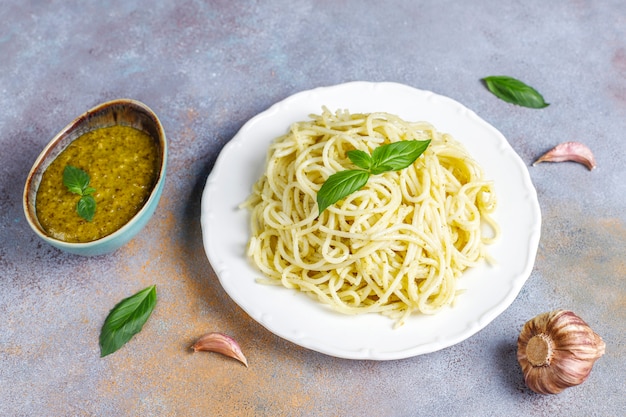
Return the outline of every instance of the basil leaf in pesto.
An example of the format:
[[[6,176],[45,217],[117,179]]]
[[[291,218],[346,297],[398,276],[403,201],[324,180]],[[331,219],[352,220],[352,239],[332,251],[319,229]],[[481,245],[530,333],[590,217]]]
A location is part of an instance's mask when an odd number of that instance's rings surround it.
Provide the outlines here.
[[[64,169],[63,176],[63,184],[67,187],[69,191],[75,194],[82,195],[85,189],[89,186],[90,178],[88,174],[81,169],[71,165],[67,165]]]
[[[68,165],[64,168],[63,175],[63,183],[71,193],[80,195],[81,197],[76,206],[77,212],[79,216],[88,221],[92,221],[95,214],[96,206],[96,201],[92,195],[96,190],[92,187],[89,186],[90,178],[88,174],[83,170],[74,166]]]
[[[483,79],[489,91],[504,101],[525,107],[538,109],[547,107],[548,105],[541,94],[533,88],[522,82],[514,78],[507,76],[490,76]]]
[[[150,316],[156,304],[157,299],[156,286],[152,285],[133,295],[121,301],[112,309],[107,317],[101,330],[99,341],[101,352],[101,358],[115,352],[131,339],[133,336],[141,331],[143,326]]]
[[[83,218],[88,221],[92,221],[95,214],[96,203],[94,197],[91,195],[86,195],[81,197],[77,204],[77,211],[79,215]]]

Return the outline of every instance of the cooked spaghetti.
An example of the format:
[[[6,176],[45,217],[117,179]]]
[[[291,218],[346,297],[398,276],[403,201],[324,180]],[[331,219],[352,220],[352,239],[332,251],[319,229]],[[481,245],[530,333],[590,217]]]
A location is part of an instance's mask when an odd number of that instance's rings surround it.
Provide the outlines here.
[[[431,314],[452,303],[459,292],[457,282],[463,271],[489,259],[485,248],[501,233],[492,216],[496,206],[496,197],[492,182],[485,180],[481,167],[456,140],[425,122],[407,122],[397,116],[385,113],[351,114],[347,111],[338,111],[334,114],[324,107],[321,115],[311,115],[311,120],[294,123],[287,134],[278,138],[269,147],[264,174],[254,186],[252,194],[243,205],[251,210],[251,234],[247,254],[265,277],[259,281],[302,291],[342,313],[350,314],[378,312],[393,318],[399,326],[413,312]],[[318,214],[316,193],[331,174],[354,167],[345,152],[356,149],[370,153],[378,146],[399,140],[429,140],[430,144],[424,153],[406,169],[371,176],[365,186]]]

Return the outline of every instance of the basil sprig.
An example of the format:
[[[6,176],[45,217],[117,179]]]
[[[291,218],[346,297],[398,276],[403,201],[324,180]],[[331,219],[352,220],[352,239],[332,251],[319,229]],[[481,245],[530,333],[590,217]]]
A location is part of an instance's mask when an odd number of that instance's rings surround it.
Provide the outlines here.
[[[88,174],[81,169],[71,165],[67,165],[64,169],[63,176],[63,183],[71,193],[77,194],[81,197],[77,203],[76,209],[79,216],[88,221],[92,221],[96,210],[96,202],[92,194],[96,191],[95,188],[89,186],[90,182],[90,178]]]
[[[101,330],[99,341],[101,352],[101,358],[115,352],[131,339],[134,335],[140,332],[143,326],[150,316],[156,304],[157,299],[156,286],[152,285],[118,303],[110,312],[105,321]]]
[[[351,150],[346,153],[353,164],[360,168],[340,171],[330,175],[317,193],[318,210],[320,214],[329,206],[360,189],[366,184],[370,176],[381,174],[385,172],[401,170],[411,165],[426,149],[430,143],[430,140],[423,141],[410,140],[396,142],[380,146],[373,151],[372,155],[360,150]]]
[[[490,76],[483,79],[489,91],[501,99],[507,102],[525,107],[538,109],[547,107],[548,105],[541,94],[533,88],[522,82],[514,78],[507,76]]]

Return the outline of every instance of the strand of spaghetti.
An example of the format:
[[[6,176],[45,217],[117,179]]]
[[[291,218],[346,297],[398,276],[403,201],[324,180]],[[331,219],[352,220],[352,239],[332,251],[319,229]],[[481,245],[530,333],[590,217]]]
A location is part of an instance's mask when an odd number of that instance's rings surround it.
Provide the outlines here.
[[[320,115],[311,115],[311,120],[292,124],[288,133],[276,139],[268,150],[265,173],[254,186],[250,198],[241,205],[251,210],[251,235],[246,254],[265,277],[260,282],[276,284],[306,293],[342,313],[379,312],[401,324],[413,313],[433,314],[453,302],[458,293],[457,282],[463,271],[489,257],[485,246],[496,240],[501,232],[492,215],[497,202],[492,183],[484,180],[482,170],[462,146],[449,135],[440,133],[427,122],[407,122],[396,116],[385,113],[351,114],[347,111],[330,112],[325,107]],[[370,153],[380,145],[405,140],[424,140],[431,139],[431,145],[416,162],[406,169],[371,177],[366,186],[328,208],[318,217],[316,195],[324,181],[335,172],[351,167],[348,151],[357,149]]]

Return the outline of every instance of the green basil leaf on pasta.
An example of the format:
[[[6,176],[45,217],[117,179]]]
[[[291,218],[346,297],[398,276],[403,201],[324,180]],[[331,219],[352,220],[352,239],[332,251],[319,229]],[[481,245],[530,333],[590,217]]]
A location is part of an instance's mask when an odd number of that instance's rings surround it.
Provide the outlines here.
[[[352,162],[364,170],[350,170],[337,172],[329,177],[319,190],[317,196],[319,215],[329,206],[364,186],[367,182],[370,175],[377,175],[385,172],[404,169],[412,164],[426,149],[430,145],[430,140],[423,141],[410,140],[406,141],[400,141],[380,146],[373,151],[371,156],[360,150],[353,150],[346,152]]]
[[[358,167],[368,171],[372,168],[372,157],[367,153],[361,150],[351,150],[347,152],[347,155],[351,161]]]
[[[373,165],[372,163],[371,173],[375,175],[389,171],[395,171],[403,169],[409,166],[425,151],[429,144],[430,140],[425,141],[409,140],[407,141],[400,141],[380,146],[375,149],[372,154]]]
[[[541,94],[532,87],[514,78],[507,76],[490,76],[483,79],[489,91],[504,101],[525,107],[538,109],[547,107],[548,105]]]
[[[331,175],[324,183],[317,194],[318,212],[320,214],[329,206],[363,187],[367,182],[370,175],[369,172],[361,170],[344,170]]]
[[[121,301],[112,309],[107,317],[101,330],[99,341],[101,350],[101,358],[115,352],[131,339],[134,335],[141,331],[143,326],[150,316],[156,304],[157,299],[156,286],[152,285],[135,294]]]

